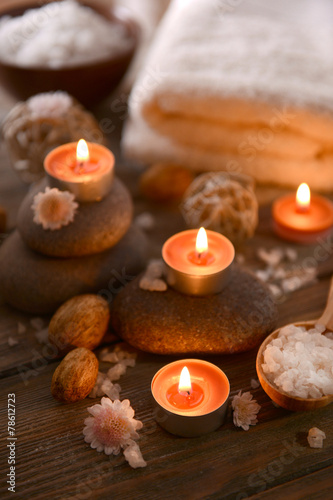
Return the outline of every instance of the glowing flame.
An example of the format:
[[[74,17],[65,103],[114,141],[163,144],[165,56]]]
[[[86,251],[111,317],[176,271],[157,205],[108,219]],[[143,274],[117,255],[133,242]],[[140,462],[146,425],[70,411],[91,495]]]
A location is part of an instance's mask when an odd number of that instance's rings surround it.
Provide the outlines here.
[[[76,157],[78,162],[81,162],[88,161],[90,156],[89,155],[89,151],[88,146],[85,140],[84,139],[80,139],[78,142],[76,152]]]
[[[298,209],[302,211],[306,211],[309,209],[311,196],[309,187],[306,183],[302,183],[298,188],[296,196],[296,204]]]
[[[202,227],[201,227],[198,232],[196,240],[196,251],[198,255],[200,255],[208,250],[208,245],[207,234],[204,228]]]
[[[192,390],[190,374],[188,368],[185,366],[182,370],[179,381],[178,387],[179,393],[183,394],[184,393],[190,394],[191,390]]]

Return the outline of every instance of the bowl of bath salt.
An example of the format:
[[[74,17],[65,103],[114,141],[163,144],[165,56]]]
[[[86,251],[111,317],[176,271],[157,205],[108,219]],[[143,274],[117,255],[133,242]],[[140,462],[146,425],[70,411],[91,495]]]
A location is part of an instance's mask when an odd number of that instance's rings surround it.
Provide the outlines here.
[[[313,410],[325,406],[333,401],[333,288],[332,283],[326,308],[322,316],[317,320],[300,322],[279,328],[269,335],[261,345],[257,354],[256,365],[258,377],[263,389],[272,400],[280,406],[291,411],[298,411]]]
[[[124,75],[133,57],[138,41],[139,29],[126,10],[88,1],[63,0],[43,4],[37,3],[22,7],[0,10],[0,81],[7,90],[21,100],[25,100],[33,95],[43,92],[61,90],[66,91],[86,106],[91,106],[103,100],[115,89]]]

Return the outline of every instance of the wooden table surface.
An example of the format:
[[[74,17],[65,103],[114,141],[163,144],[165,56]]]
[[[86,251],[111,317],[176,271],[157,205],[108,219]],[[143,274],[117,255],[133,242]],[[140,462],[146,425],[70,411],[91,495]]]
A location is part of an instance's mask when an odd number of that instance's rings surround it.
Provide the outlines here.
[[[99,401],[89,399],[70,405],[58,404],[50,395],[50,385],[53,372],[59,361],[53,358],[49,346],[38,342],[29,316],[0,303],[1,447],[1,498],[66,499],[160,500],[169,499],[240,499],[245,498],[268,499],[333,499],[333,405],[309,413],[293,413],[274,406],[261,387],[251,390],[250,380],[256,377],[255,363],[256,349],[242,354],[207,358],[225,371],[231,383],[231,395],[250,390],[261,406],[258,424],[246,432],[233,425],[230,410],[224,425],[217,431],[203,437],[188,439],[176,437],[167,433],[156,424],[152,416],[150,388],[151,379],[158,369],[175,358],[139,353],[137,364],[121,378],[122,398],[129,398],[137,416],[145,425],[140,432],[140,447],[148,464],[146,468],[133,470],[121,455],[108,457],[93,450],[84,442],[82,432],[84,419],[88,416],[86,408]],[[318,282],[293,293],[279,303],[279,326],[295,320],[318,318],[325,305],[333,264],[332,249],[323,262],[318,262]],[[161,246],[167,237],[184,227],[177,207],[169,208],[150,205],[139,197],[137,186],[138,172],[126,166],[118,159],[117,172],[130,188],[135,201],[136,214],[148,209],[156,217],[156,229],[150,233],[152,255],[159,256]],[[8,210],[10,230],[14,227],[17,209],[27,190],[10,167],[5,147],[0,143],[0,203]],[[287,245],[275,237],[270,229],[270,206],[266,203],[260,208],[260,223],[255,237],[241,250],[245,257],[245,265],[252,269],[258,265],[255,255],[258,245],[268,248]],[[8,492],[6,484],[8,470],[7,425],[7,396],[10,392],[16,394],[16,494]],[[112,100],[95,110],[99,119],[108,117],[116,127],[109,137],[110,146],[119,158],[120,129],[126,113],[112,113],[109,108]],[[323,449],[310,449],[306,439],[308,430],[315,425],[327,434]],[[0,93],[0,120],[14,103],[5,93]],[[299,252],[299,265],[306,263],[304,259],[315,255],[315,247],[296,247]],[[267,188],[259,192],[261,198],[269,199],[275,191]],[[8,346],[8,336],[18,340],[18,345]],[[18,322],[26,327],[26,333],[18,333]],[[105,371],[108,365],[102,364],[101,369]],[[46,326],[49,318],[43,318]]]

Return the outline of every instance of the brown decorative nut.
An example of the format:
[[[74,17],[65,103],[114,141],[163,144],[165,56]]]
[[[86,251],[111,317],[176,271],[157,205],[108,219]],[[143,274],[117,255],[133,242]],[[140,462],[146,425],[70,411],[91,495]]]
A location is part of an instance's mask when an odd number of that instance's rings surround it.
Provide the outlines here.
[[[99,364],[95,354],[88,349],[84,348],[76,348],[65,356],[55,371],[52,378],[51,389],[52,396],[57,400],[61,402],[73,402],[83,400],[91,391],[95,384],[98,373]]]
[[[140,180],[140,188],[143,195],[150,200],[157,202],[171,202],[180,200],[188,187],[194,179],[194,174],[189,169],[179,165],[164,163],[159,163],[153,165],[144,172]]]
[[[90,294],[76,296],[66,301],[55,313],[51,320],[49,327],[49,341],[58,348],[60,354],[64,354],[77,347],[84,347],[92,350],[98,346],[107,330],[110,318],[110,313],[107,301],[98,295]]]

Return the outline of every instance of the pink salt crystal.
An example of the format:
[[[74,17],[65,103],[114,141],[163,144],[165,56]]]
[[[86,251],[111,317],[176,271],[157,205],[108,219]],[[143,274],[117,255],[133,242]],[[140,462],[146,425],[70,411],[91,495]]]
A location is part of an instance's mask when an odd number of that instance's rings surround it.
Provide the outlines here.
[[[313,448],[322,448],[323,446],[323,441],[326,437],[325,433],[319,429],[315,427],[314,427],[309,430],[307,438],[310,447]]]
[[[116,365],[109,369],[107,373],[107,377],[112,381],[119,380],[122,375],[126,373],[126,366],[122,363],[117,363]]]

